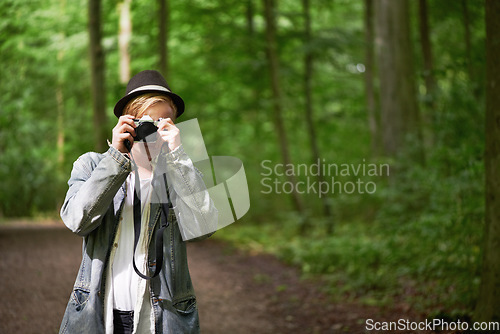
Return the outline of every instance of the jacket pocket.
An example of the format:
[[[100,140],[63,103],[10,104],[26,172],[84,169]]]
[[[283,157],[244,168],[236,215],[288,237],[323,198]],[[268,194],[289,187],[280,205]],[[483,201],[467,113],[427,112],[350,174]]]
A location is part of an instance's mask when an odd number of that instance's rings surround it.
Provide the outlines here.
[[[75,288],[71,296],[71,301],[75,304],[76,308],[77,311],[81,310],[85,305],[89,299],[90,291],[85,289],[79,288]]]
[[[173,306],[179,314],[184,315],[182,314],[187,315],[193,312],[197,309],[197,305],[196,298],[197,297],[191,296],[184,298],[173,303]]]

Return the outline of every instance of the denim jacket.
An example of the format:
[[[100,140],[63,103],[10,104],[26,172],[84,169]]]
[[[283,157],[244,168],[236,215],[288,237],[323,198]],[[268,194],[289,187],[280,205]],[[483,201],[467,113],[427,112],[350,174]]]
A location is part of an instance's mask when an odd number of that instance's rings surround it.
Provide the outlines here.
[[[100,154],[92,152],[84,154],[74,163],[65,200],[61,210],[61,216],[66,226],[75,233],[83,237],[82,260],[72,293],[65,312],[60,329],[60,333],[84,333],[105,334],[104,304],[106,277],[112,248],[125,198],[125,181],[132,169],[130,159],[111,146],[106,153]],[[199,225],[202,231],[216,231],[217,212],[200,175],[180,145],[174,152],[160,154],[158,161],[167,175],[170,197],[174,206],[174,213],[170,209],[169,219],[170,223],[163,234],[163,266],[160,274],[151,280],[148,286],[156,333],[199,333],[199,321],[195,295],[188,268],[185,240],[194,236],[186,236],[182,226],[182,221],[196,222],[191,227]],[[160,224],[161,203],[151,201],[149,225],[147,229],[147,238],[151,241]],[[155,268],[155,263],[148,257],[147,264],[151,274]],[[149,243],[149,254],[154,254],[154,241]],[[153,174],[153,189],[160,178]]]

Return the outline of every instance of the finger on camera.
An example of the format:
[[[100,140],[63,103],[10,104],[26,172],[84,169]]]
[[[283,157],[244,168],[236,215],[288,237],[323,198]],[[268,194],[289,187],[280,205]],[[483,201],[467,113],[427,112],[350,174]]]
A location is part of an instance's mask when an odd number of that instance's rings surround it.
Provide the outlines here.
[[[127,150],[128,153],[127,142],[128,141],[130,149],[132,147],[134,143],[134,140],[131,134],[125,133],[120,136],[120,142],[122,142],[122,143]]]
[[[164,119],[162,119],[158,124],[158,129],[159,131],[163,131],[166,130],[166,129],[168,125],[167,121]]]
[[[134,118],[134,116],[132,115],[126,114],[124,115],[123,115],[119,117],[119,121],[128,120],[133,120]]]
[[[124,124],[128,124],[135,128],[136,126],[134,121],[134,117],[131,115],[123,115],[119,118],[118,123],[118,125]]]
[[[132,134],[128,132],[123,132],[125,133],[121,133],[118,135],[121,142],[122,141],[129,140],[132,144],[134,140],[134,139]]]
[[[127,123],[125,123],[121,125],[119,129],[119,133],[129,133],[133,135],[134,136],[136,135],[135,131],[135,127],[134,127]]]

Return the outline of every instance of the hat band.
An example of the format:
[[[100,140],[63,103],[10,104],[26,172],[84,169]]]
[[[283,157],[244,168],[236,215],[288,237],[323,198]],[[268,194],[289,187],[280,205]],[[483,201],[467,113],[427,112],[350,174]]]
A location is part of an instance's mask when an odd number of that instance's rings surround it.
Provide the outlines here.
[[[146,85],[137,88],[129,92],[127,95],[129,95],[133,93],[138,91],[149,90],[157,90],[171,93],[172,92],[168,89],[162,86],[156,85]]]

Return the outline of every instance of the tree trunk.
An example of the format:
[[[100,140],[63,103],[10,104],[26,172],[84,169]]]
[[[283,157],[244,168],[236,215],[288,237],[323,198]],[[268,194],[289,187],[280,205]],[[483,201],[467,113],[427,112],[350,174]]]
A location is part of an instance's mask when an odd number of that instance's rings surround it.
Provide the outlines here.
[[[310,145],[312,156],[312,163],[320,165],[318,176],[317,175],[318,184],[323,184],[324,178],[322,171],[323,170],[321,161],[313,117],[313,103],[312,90],[313,64],[314,60],[312,51],[306,46],[310,42],[312,37],[311,30],[310,1],[308,0],[302,0],[303,12],[305,24],[304,43],[306,45],[304,59],[304,93],[306,98],[305,105],[305,109],[306,123],[310,141]],[[331,218],[331,213],[329,199],[327,195],[322,197],[323,212],[324,216]],[[328,233],[333,233],[334,223],[330,218],[330,223],[328,226]],[[302,232],[305,232],[306,225],[303,225]]]
[[[168,43],[169,23],[170,11],[169,4],[168,0],[158,0],[159,16],[159,31],[158,35],[159,57],[159,70],[164,76],[167,80],[171,75],[168,60]]]
[[[416,96],[415,78],[413,64],[412,50],[410,38],[409,15],[409,6],[407,0],[392,1],[388,0],[376,0],[376,13],[377,55],[380,83],[381,123],[384,127],[382,142],[384,153],[389,156],[395,156],[407,147],[406,140],[411,137],[417,160],[423,160],[423,153],[421,149],[421,135],[419,112]]]
[[[432,109],[434,104],[435,82],[433,71],[433,64],[432,49],[430,39],[428,19],[427,0],[419,0],[419,16],[420,38],[422,54],[424,66],[424,75],[426,91],[426,99],[425,101],[428,107]]]
[[[374,83],[374,46],[373,11],[373,0],[365,0],[365,11],[364,15],[365,35],[365,74],[364,72],[366,102],[369,126],[371,137],[371,150],[373,155],[377,156],[380,152],[379,117],[377,113],[376,106]]]
[[[58,171],[63,171],[64,161],[64,144],[65,140],[64,127],[64,103],[63,86],[60,80],[57,86],[56,92],[57,112],[57,141],[56,145],[57,149],[57,159]]]
[[[263,0],[265,12],[266,30],[267,53],[269,70],[271,79],[272,93],[273,98],[274,122],[278,137],[282,158],[286,168],[291,167],[291,161],[288,146],[288,141],[282,113],[282,96],[279,73],[279,61],[277,52],[276,39],[275,7],[273,0]],[[288,181],[294,185],[291,194],[293,204],[295,209],[304,217],[304,208],[301,197],[296,191],[295,186],[297,183],[294,174],[285,172],[287,175]]]
[[[255,59],[256,49],[262,46],[256,42],[259,36],[256,35],[255,20],[254,18],[255,14],[255,7],[254,0],[246,0],[246,6],[245,15],[247,30],[247,40],[246,44],[247,60],[250,61]],[[256,82],[255,78],[260,76],[260,71],[253,65],[248,68],[249,73],[245,78],[244,84],[249,87],[254,101],[262,101],[261,91],[262,92],[260,85],[255,83]],[[257,123],[262,116],[262,109],[258,103],[252,104],[252,109],[248,114],[252,116]],[[257,138],[261,137],[262,127],[258,126],[254,128],[254,133]]]
[[[247,29],[250,36],[253,37],[255,32],[254,13],[254,9],[253,0],[247,0],[246,11],[246,15]]]
[[[101,26],[100,22],[101,14],[101,0],[89,0],[88,5],[89,34],[90,38],[89,44],[90,54],[91,78],[91,85],[93,109],[93,120],[95,132],[95,150],[99,152],[103,150],[105,146],[107,137],[106,120],[106,103],[104,67],[105,67],[105,58],[101,43]]]
[[[432,131],[433,117],[435,110],[435,103],[436,85],[433,66],[432,48],[430,40],[427,0],[419,0],[419,18],[420,40],[424,69],[423,73],[426,90],[426,94],[424,100],[426,108],[426,113],[424,113],[422,118],[423,122],[423,128],[430,130],[426,133],[425,140],[426,147],[432,147],[434,139]]]
[[[130,80],[130,59],[129,46],[131,38],[132,30],[132,23],[130,13],[130,6],[131,0],[124,0],[119,6],[120,15],[119,26],[119,41],[120,63],[119,69],[120,77],[120,83],[125,84]]]
[[[473,83],[475,78],[475,77],[472,65],[471,48],[470,20],[467,0],[462,0],[462,12],[464,29],[465,49],[465,53],[469,78]]]
[[[467,0],[462,0],[462,11],[464,31],[465,47],[465,54],[468,74],[474,96],[478,101],[481,94],[481,86],[478,80],[478,76],[472,58],[472,53],[471,30],[471,25],[470,14]]]
[[[56,185],[55,189],[56,193],[55,209],[59,213],[63,203],[64,191],[66,190],[64,181],[60,178],[65,174],[64,168],[65,160],[65,128],[66,120],[65,115],[64,84],[65,80],[64,75],[65,53],[64,49],[60,49],[57,54],[58,73],[57,74],[57,84],[55,92],[57,116],[57,131],[56,150],[57,154],[56,181]],[[60,4],[58,16],[65,17],[66,13],[66,0],[62,0]],[[60,33],[62,37],[62,41],[61,45],[65,45],[66,37],[64,29],[61,29]]]
[[[475,321],[500,321],[500,192],[500,176],[497,171],[500,164],[500,108],[500,64],[496,58],[500,53],[500,2],[496,0],[486,0],[485,6],[486,26],[486,106],[485,131],[485,222],[484,235],[483,258],[480,292],[475,312]]]
[[[59,175],[63,174],[65,157],[64,153],[65,133],[65,117],[64,94],[63,90],[64,84],[64,70],[63,72],[64,57],[65,53],[64,50],[59,50],[57,56],[57,61],[59,70],[58,72],[56,92],[57,118],[57,140],[56,144],[57,152],[57,170]],[[61,17],[64,17],[66,10],[66,1],[64,0],[60,2],[60,13]],[[61,31],[62,36],[64,42],[65,38],[65,32]]]

